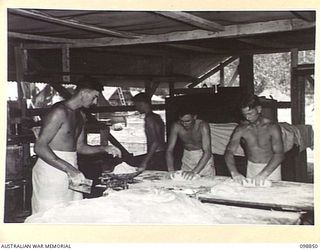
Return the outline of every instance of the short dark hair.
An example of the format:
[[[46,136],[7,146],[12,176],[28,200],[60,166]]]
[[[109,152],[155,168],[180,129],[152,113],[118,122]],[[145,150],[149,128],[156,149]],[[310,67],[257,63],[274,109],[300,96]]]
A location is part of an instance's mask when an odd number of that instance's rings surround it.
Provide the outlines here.
[[[259,97],[256,95],[249,95],[245,96],[242,100],[241,105],[240,104],[241,109],[244,108],[249,107],[249,109],[256,108],[254,107],[261,106],[261,103]]]
[[[151,97],[146,93],[143,92],[139,93],[132,97],[131,100],[134,102],[143,102],[149,104],[151,104]]]
[[[197,113],[194,108],[193,105],[181,104],[183,105],[180,105],[177,111],[177,115],[179,118],[184,116],[185,115],[189,114],[192,115],[196,115]]]
[[[76,92],[78,92],[82,89],[86,89],[95,90],[99,92],[101,92],[103,91],[103,87],[96,78],[89,76],[83,76],[76,82],[77,88],[76,87]]]

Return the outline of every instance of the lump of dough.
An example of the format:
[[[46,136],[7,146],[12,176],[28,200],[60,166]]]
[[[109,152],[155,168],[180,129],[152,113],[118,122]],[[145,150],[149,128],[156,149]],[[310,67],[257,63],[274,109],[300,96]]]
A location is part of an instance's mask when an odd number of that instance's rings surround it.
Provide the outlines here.
[[[180,171],[177,171],[173,173],[170,174],[170,178],[173,180],[178,181],[189,181],[182,176],[183,171],[182,170],[178,170]],[[201,176],[197,174],[190,180],[198,180],[200,177]]]
[[[131,166],[124,162],[121,162],[123,163],[117,165],[114,169],[112,173],[115,174],[128,174],[137,172],[137,169],[136,168]]]

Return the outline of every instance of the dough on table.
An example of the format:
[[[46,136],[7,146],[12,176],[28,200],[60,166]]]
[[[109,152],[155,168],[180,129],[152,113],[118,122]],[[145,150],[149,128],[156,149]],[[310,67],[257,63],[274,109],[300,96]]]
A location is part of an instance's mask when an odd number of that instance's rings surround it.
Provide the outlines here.
[[[118,164],[117,167],[116,165],[112,173],[115,174],[128,174],[137,172],[137,168],[131,166],[124,162],[120,163],[122,164]]]
[[[178,181],[191,181],[186,179],[182,176],[183,171],[181,170],[177,170],[179,171],[175,171],[175,172],[170,174],[170,178],[173,180]],[[200,175],[198,174],[197,174],[190,180],[196,180],[200,179]]]

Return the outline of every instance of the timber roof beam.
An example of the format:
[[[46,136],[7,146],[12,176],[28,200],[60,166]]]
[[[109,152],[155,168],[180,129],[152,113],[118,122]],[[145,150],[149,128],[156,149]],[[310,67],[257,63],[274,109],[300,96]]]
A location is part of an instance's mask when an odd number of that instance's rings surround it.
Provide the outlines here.
[[[180,41],[185,41],[218,38],[239,38],[249,36],[282,32],[309,29],[310,28],[315,28],[315,22],[310,23],[300,19],[287,19],[285,20],[281,20],[243,24],[225,26],[225,30],[216,32],[200,30],[185,31],[154,35],[142,35],[138,38],[134,39],[122,38],[110,38],[110,37],[90,39],[74,39],[75,43],[69,45],[70,48],[99,47],[146,44],[157,43],[166,43]],[[64,45],[47,44],[36,44],[30,45],[26,44],[23,48],[30,49],[51,49],[60,48]]]
[[[218,23],[207,20],[191,14],[186,12],[172,11],[155,11],[155,13],[159,14],[166,17],[185,23],[204,30],[215,31],[222,31],[224,30],[224,26],[223,26]]]

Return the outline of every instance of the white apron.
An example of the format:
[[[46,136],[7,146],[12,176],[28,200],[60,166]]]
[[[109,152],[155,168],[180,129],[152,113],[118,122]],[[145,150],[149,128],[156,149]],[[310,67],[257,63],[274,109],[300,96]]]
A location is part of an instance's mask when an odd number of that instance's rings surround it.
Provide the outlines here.
[[[32,183],[33,187],[32,200],[32,214],[44,211],[52,207],[57,204],[64,203],[71,201],[84,199],[82,193],[71,190],[68,187],[69,181],[66,173],[46,163],[41,159],[39,157],[32,171]],[[72,165],[76,168],[78,168],[77,163],[77,156],[76,152],[54,151],[55,154],[60,158],[66,161]]]
[[[268,163],[256,163],[249,161],[248,160],[247,169],[247,178],[253,178],[262,171],[267,164]],[[267,180],[274,181],[281,181],[281,166],[278,166],[267,178]]]
[[[182,159],[182,163],[181,170],[184,171],[192,171],[196,166],[201,158],[203,154],[203,152],[200,148],[199,150],[187,151],[189,150],[184,150]],[[212,154],[211,157],[208,161],[204,168],[203,168],[199,174],[203,176],[215,176],[215,171],[213,159],[213,158]]]

